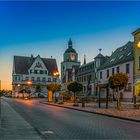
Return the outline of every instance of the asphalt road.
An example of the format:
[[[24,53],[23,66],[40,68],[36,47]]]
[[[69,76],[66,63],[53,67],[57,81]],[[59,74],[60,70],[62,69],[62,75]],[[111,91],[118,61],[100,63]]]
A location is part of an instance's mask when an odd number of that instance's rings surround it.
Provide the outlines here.
[[[70,139],[84,139],[82,140],[91,139],[140,139],[140,123],[133,122],[104,116],[100,115],[83,112],[79,111],[62,108],[47,105],[40,103],[39,104],[39,100],[28,100],[14,99],[8,98],[4,100],[6,100],[14,110],[20,114],[37,132],[43,139],[65,139],[63,140]]]

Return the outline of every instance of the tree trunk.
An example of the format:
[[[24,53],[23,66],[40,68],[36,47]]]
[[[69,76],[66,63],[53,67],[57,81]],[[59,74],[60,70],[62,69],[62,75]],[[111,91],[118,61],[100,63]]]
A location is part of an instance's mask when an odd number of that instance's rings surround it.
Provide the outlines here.
[[[118,95],[118,99],[117,103],[118,105],[117,104],[118,110],[119,112],[120,110],[120,94],[119,87],[117,87]]]
[[[74,94],[74,105],[76,102],[75,95],[75,91]]]
[[[107,86],[106,91],[106,107],[108,110],[108,97],[109,91],[107,90],[109,90]]]
[[[99,99],[98,97],[99,102],[98,100],[99,104],[99,109],[101,106],[101,101],[100,92],[100,88],[98,86],[98,93]]]

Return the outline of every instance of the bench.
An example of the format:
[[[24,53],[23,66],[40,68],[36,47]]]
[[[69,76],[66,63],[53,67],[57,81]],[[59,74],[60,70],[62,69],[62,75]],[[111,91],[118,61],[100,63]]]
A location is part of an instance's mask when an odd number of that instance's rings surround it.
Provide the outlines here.
[[[137,110],[138,109],[140,108],[140,104],[134,104],[134,106]]]

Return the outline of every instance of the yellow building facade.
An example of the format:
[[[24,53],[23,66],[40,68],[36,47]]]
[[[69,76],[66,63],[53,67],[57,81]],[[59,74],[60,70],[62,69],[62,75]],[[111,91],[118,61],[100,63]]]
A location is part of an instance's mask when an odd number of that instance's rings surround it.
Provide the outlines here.
[[[136,96],[140,96],[140,28],[136,30],[131,34],[134,36],[134,84],[135,82],[134,86],[135,84],[134,89],[134,95]]]

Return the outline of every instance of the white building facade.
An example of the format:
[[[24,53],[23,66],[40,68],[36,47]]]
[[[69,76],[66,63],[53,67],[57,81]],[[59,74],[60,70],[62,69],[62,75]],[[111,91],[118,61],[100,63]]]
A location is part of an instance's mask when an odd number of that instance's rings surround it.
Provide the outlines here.
[[[38,55],[37,57],[33,57],[31,54],[31,57],[18,56],[14,56],[13,64],[13,68],[12,81],[13,92],[18,92],[16,93],[23,92],[33,93],[38,92],[47,93],[47,85],[51,83],[59,83],[59,77],[54,76],[54,73],[58,72],[57,64],[55,59],[49,58],[42,58]]]
[[[117,49],[109,58],[98,70],[97,74],[98,78],[98,83],[100,86],[101,87],[105,87],[105,86],[108,82],[109,77],[116,73],[122,72],[127,74],[129,79],[128,80],[128,84],[126,88],[121,91],[121,99],[125,101],[132,101],[133,97],[133,85],[132,87],[134,80],[134,61],[134,55],[133,42],[128,42],[127,44]],[[100,90],[101,96],[106,96],[106,90],[105,88],[101,88]],[[109,91],[110,95],[111,95],[118,96],[113,94],[115,94],[115,93],[111,88]]]

